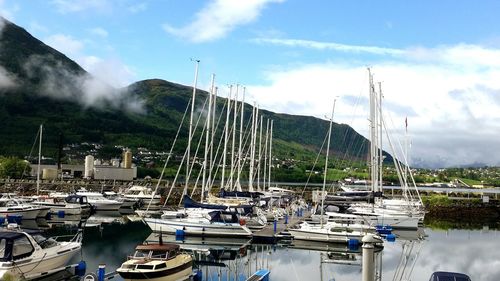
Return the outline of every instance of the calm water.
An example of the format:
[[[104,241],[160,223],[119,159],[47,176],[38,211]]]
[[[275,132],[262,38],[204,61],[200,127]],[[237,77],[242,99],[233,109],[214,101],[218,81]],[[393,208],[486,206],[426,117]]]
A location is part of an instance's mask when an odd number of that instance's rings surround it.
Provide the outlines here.
[[[344,246],[309,242],[284,242],[273,246],[252,244],[245,239],[214,239],[189,238],[184,241],[175,241],[175,237],[164,235],[164,241],[173,241],[181,244],[182,248],[193,253],[203,274],[203,280],[244,280],[260,268],[271,269],[271,281],[286,280],[361,280],[361,259],[360,250],[349,249]],[[500,232],[486,228],[475,230],[456,229],[436,230],[425,228],[418,231],[408,231],[396,233],[399,237],[395,242],[386,242],[383,250],[377,254],[379,276],[381,280],[428,280],[433,271],[455,271],[467,273],[474,280],[500,280],[500,252],[497,247],[500,243]],[[95,270],[100,263],[106,263],[108,273],[117,268],[133,250],[136,245],[145,241],[158,241],[158,234],[151,234],[148,227],[141,222],[129,222],[125,216],[110,213],[96,215],[88,221],[84,234],[82,257],[87,263],[87,272]],[[73,232],[78,222],[70,218],[54,220],[25,223],[29,226],[45,228],[50,235],[57,235]],[[120,280],[119,277],[112,280]]]

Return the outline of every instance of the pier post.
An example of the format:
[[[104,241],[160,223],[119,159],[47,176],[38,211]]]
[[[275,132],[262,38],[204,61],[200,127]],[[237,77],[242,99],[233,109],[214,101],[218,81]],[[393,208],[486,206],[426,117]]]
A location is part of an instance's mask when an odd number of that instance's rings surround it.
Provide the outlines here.
[[[97,278],[98,276],[98,281],[104,281],[105,275],[105,269],[106,265],[104,264],[100,264],[98,267]]]
[[[362,249],[362,281],[375,281],[374,277],[375,273],[374,266],[375,262],[374,255],[374,244],[378,242],[378,241],[373,234],[366,234],[362,239],[363,244]]]
[[[274,221],[273,230],[274,228],[274,233],[278,232],[277,231],[277,220],[275,217]]]

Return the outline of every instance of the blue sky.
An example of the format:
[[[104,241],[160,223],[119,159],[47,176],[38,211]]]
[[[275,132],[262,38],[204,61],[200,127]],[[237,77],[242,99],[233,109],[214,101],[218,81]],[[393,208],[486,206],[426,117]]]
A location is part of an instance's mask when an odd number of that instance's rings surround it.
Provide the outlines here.
[[[248,102],[256,101],[262,108],[285,113],[322,117],[328,114],[336,95],[339,99],[335,120],[352,126],[366,136],[367,65],[372,67],[377,81],[383,82],[387,120],[395,140],[401,140],[404,129],[404,119],[408,116],[412,160],[441,165],[453,165],[481,162],[500,165],[500,143],[498,136],[500,125],[500,60],[499,1],[391,1],[259,0],[157,1],[136,0],[36,0],[16,1],[0,0],[0,12],[4,17],[25,28],[36,37],[67,55],[97,77],[115,86],[125,86],[137,80],[159,78],[190,85],[194,75],[194,65],[190,58],[201,59],[199,87],[207,88],[211,73],[216,73],[218,85],[223,88],[228,84],[240,83],[248,87]]]

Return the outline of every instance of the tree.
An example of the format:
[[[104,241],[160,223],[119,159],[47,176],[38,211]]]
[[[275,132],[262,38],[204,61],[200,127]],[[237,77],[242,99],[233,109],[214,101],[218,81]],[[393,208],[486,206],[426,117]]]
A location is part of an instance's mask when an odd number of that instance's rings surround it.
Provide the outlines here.
[[[30,164],[26,161],[20,159],[16,157],[2,157],[0,160],[0,178],[20,178],[29,174],[31,170]]]

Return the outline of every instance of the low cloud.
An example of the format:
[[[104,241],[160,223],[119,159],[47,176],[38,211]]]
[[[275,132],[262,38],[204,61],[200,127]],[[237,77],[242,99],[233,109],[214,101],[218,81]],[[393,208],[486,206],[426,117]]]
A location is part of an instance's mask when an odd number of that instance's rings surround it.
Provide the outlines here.
[[[57,99],[74,101],[79,103],[85,107],[91,107],[102,108],[109,105],[115,108],[136,112],[143,112],[143,106],[142,102],[123,89],[117,89],[97,78],[87,73],[70,70],[67,65],[64,65],[60,62],[49,56],[32,55],[26,62],[23,67],[29,79],[40,79],[39,84],[40,90],[39,94]]]
[[[15,79],[16,81],[16,79],[14,75],[10,73],[1,66],[0,67],[0,90],[4,90],[12,88],[16,86]],[[0,49],[1,51],[1,47]]]
[[[230,32],[239,26],[249,24],[257,19],[268,4],[282,2],[285,0],[248,0],[244,1],[222,0],[213,0],[207,4],[204,8],[197,13],[193,21],[184,27],[177,28],[165,23],[162,27],[165,31],[170,34],[195,43],[199,43],[211,41],[225,37]]]

